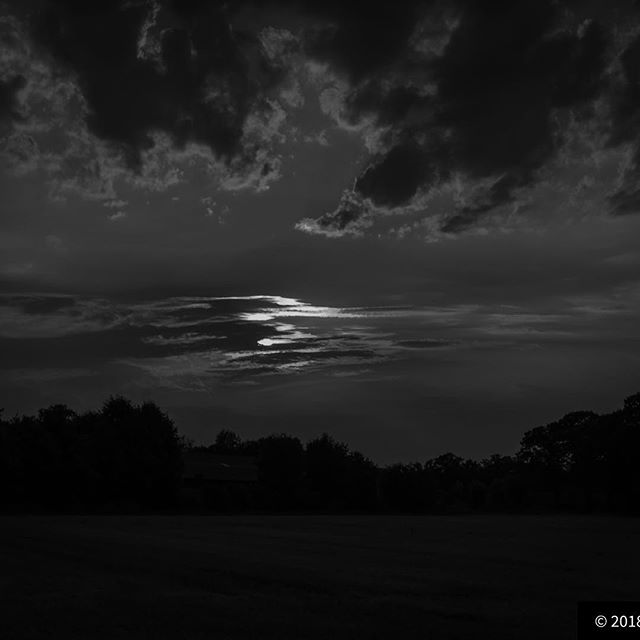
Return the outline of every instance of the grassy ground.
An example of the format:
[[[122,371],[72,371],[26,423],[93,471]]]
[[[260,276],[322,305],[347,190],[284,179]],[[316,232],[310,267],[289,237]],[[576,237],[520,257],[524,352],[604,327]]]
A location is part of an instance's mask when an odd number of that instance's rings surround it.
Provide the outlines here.
[[[475,516],[461,517],[350,516],[74,517],[0,517],[0,638],[128,639],[323,639],[418,638],[557,639],[574,637],[576,601],[640,599],[640,519]]]

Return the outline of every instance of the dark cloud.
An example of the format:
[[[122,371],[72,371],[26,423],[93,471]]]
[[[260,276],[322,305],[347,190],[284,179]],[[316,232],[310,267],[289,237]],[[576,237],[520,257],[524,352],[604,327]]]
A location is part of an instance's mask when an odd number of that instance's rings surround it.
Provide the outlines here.
[[[474,202],[461,208],[460,211],[449,218],[443,223],[441,230],[446,233],[457,233],[474,225],[482,215],[511,200],[513,191],[518,187],[526,183],[526,177],[516,174],[507,174],[500,178],[480,197]]]
[[[434,182],[439,177],[437,173],[438,167],[434,167],[428,154],[411,141],[397,146],[392,149],[377,163],[369,167],[356,181],[355,190],[371,199],[375,204],[392,207],[404,204],[414,196],[419,188]]]
[[[620,190],[610,198],[611,210],[612,215],[617,216],[623,216],[640,212],[640,187],[630,191]]]
[[[306,219],[299,222],[296,227],[300,230],[329,236],[347,234],[359,235],[367,223],[366,215],[369,207],[352,191],[347,191],[343,195],[337,208],[332,212],[327,213],[316,219]]]
[[[622,86],[615,96],[613,130],[611,136],[611,144],[615,145],[627,141],[637,141],[640,130],[640,34],[630,42],[620,56],[620,61],[624,78]]]
[[[466,11],[460,25],[453,33],[444,55],[436,64],[436,74],[441,104],[439,123],[451,129],[452,160],[455,166],[476,175],[485,176],[507,171],[525,174],[540,166],[554,150],[551,109],[576,105],[596,95],[604,65],[605,38],[599,26],[594,23],[582,28],[552,32],[560,27],[556,2],[529,3],[508,2],[476,5],[476,9]]]
[[[312,362],[315,364],[329,360],[352,359],[366,359],[373,358],[377,355],[372,351],[360,349],[328,349],[315,353],[312,355],[303,351],[295,350],[279,350],[275,352],[270,352],[247,355],[244,359],[256,364],[260,367],[264,366],[272,370],[272,366],[276,368],[294,364],[308,364]],[[254,370],[251,369],[252,375]]]
[[[559,3],[549,2],[448,3],[453,17],[447,22],[435,18],[431,7],[422,16],[432,27],[422,31],[423,42],[415,42],[415,28],[403,47],[392,47],[394,55],[385,59],[384,65],[354,76],[345,103],[348,121],[356,123],[371,116],[385,131],[381,138],[382,153],[373,166],[366,168],[355,183],[355,191],[361,198],[391,209],[413,204],[417,195],[447,181],[451,175],[461,175],[472,181],[491,178],[495,184],[476,202],[465,201],[443,221],[442,231],[453,234],[472,225],[483,215],[515,199],[514,192],[536,182],[538,170],[555,157],[566,141],[556,115],[564,110],[579,121],[593,117],[592,104],[607,88],[605,72],[611,48],[611,35],[595,20],[580,20]]]
[[[640,212],[640,36],[636,36],[628,45],[620,56],[620,62],[622,70],[623,82],[614,97],[613,116],[613,124],[610,142],[612,146],[628,143],[634,146],[634,153],[632,161],[624,177],[624,184],[610,197],[611,213],[616,216],[627,215]]]
[[[309,29],[306,35],[306,49],[310,56],[330,63],[337,69],[346,73],[352,82],[356,83],[397,60],[406,51],[409,38],[413,32],[418,14],[419,2],[412,1],[403,3],[401,11],[395,4],[384,2],[367,2],[360,0],[353,2],[342,2],[338,0],[320,1],[301,3],[312,15],[324,19],[327,24],[320,24]]]
[[[5,120],[17,120],[21,119],[17,109],[16,98],[17,92],[25,86],[27,80],[22,76],[18,75],[7,81],[0,81],[0,123]]]
[[[0,298],[0,306],[17,306],[25,313],[29,315],[37,315],[53,313],[60,310],[74,307],[76,300],[71,296],[35,296],[20,296],[4,298]]]
[[[396,345],[410,349],[434,349],[454,346],[460,343],[454,341],[444,340],[428,339],[416,340],[408,340],[398,341]]]
[[[351,93],[347,98],[347,103],[350,116],[355,121],[364,114],[373,114],[381,125],[392,125],[400,121],[416,121],[422,123],[432,117],[435,104],[433,96],[421,94],[419,88],[415,86],[392,86],[387,90],[383,90],[375,79],[369,79]]]
[[[34,48],[77,85],[83,102],[82,118],[90,134],[107,145],[98,152],[80,134],[74,138],[76,157],[48,158],[48,166],[80,174],[58,187],[59,195],[72,190],[87,197],[116,199],[114,182],[123,175],[114,156],[139,175],[135,186],[158,190],[182,180],[173,165],[203,158],[201,147],[212,151],[207,167],[220,160],[232,176],[226,187],[231,191],[251,186],[260,191],[280,175],[280,157],[271,152],[287,110],[306,101],[299,86],[309,81],[302,60],[321,62],[334,94],[320,96],[322,107],[341,126],[362,133],[370,155],[347,195],[333,212],[303,221],[297,228],[326,235],[361,234],[374,217],[391,212],[433,217],[440,233],[455,234],[475,226],[498,209],[517,202],[520,193],[542,182],[541,175],[569,144],[564,124],[607,120],[609,145],[636,144],[640,130],[638,111],[639,37],[624,44],[622,21],[639,20],[629,7],[618,13],[603,8],[588,10],[574,2],[507,0],[488,3],[459,0],[403,3],[402,8],[386,2],[291,1],[273,0],[262,7],[258,2],[105,0],[89,4],[74,0],[37,0],[28,12],[16,2],[15,9],[28,24]],[[17,117],[16,91],[30,81],[17,76],[0,78],[0,117]],[[39,140],[29,146],[26,133],[7,142],[13,161],[36,168]],[[635,211],[635,184],[625,184],[612,196],[611,211],[617,215]],[[435,191],[448,188],[455,196],[450,208],[435,214],[427,203]],[[273,96],[280,90],[294,92],[275,106]],[[637,181],[637,157],[626,181]],[[103,154],[92,163],[86,161],[89,154]],[[607,106],[599,111],[595,103],[604,98]],[[12,46],[19,48],[15,31]]]
[[[206,144],[222,157],[231,157],[238,153],[243,124],[254,101],[278,79],[278,71],[270,65],[260,49],[257,37],[251,34],[233,32],[223,3],[171,3],[154,11],[153,4],[112,2],[86,3],[71,1],[48,3],[35,21],[34,32],[39,43],[77,76],[89,109],[88,124],[94,135],[122,146],[133,165],[140,162],[140,152],[152,146],[151,131],[163,131],[171,135],[177,147],[191,141]]]

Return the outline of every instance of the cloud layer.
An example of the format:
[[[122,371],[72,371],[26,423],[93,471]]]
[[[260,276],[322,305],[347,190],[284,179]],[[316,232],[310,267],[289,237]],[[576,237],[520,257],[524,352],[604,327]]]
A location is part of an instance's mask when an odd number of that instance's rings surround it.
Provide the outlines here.
[[[596,204],[600,215],[621,215],[637,211],[638,110],[637,89],[639,38],[637,13],[630,5],[589,15],[576,4],[551,2],[437,3],[409,7],[403,18],[375,14],[358,26],[359,35],[348,18],[310,48],[312,54],[347,76],[347,85],[334,95],[332,110],[338,122],[365,129],[370,141],[376,130],[372,156],[334,211],[300,222],[299,230],[331,236],[356,235],[385,228],[384,218],[403,216],[394,231],[400,235],[416,230],[433,239],[470,230],[507,229],[536,223],[535,215],[549,208],[566,219],[579,218],[582,207]],[[365,50],[378,41],[385,49],[363,63]],[[616,165],[617,179],[598,179],[609,163]],[[558,184],[552,176],[569,163],[573,165]],[[379,36],[387,19],[391,35]]]
[[[77,1],[9,2],[0,16],[0,135],[6,164],[17,175],[41,171],[55,199],[75,195],[108,203],[123,202],[121,186],[159,192],[201,174],[217,190],[262,192],[283,175],[283,156],[299,138],[326,142],[326,125],[360,137],[367,157],[334,210],[305,218],[296,226],[300,231],[332,237],[370,233],[417,234],[429,239],[546,224],[545,213],[578,220],[586,207],[598,215],[625,216],[637,213],[640,201],[640,119],[638,85],[640,74],[640,19],[633,3],[586,8],[570,1],[476,3],[462,0],[405,3],[402,10],[388,3],[272,2],[260,10],[254,3],[176,2],[169,0],[106,1],[89,7]],[[291,117],[313,98],[325,118],[324,127],[300,132]],[[119,207],[111,215],[120,220],[127,212]]]
[[[207,443],[222,426],[257,435],[286,429],[309,437],[330,427],[340,437],[355,436],[371,454],[386,460],[461,448],[476,455],[516,446],[522,431],[556,413],[582,407],[586,399],[605,408],[620,389],[633,390],[640,362],[631,347],[638,342],[637,316],[640,310],[640,287],[629,282],[606,293],[574,295],[533,303],[490,302],[356,307],[322,306],[276,295],[166,298],[132,301],[51,294],[13,294],[0,297],[0,379],[7,415],[62,401],[79,408],[94,406],[110,394],[124,394],[137,400],[153,399],[176,416],[181,432]],[[637,254],[616,256],[615,263],[637,262]]]
[[[382,362],[424,357],[428,350],[474,351],[497,347],[516,350],[544,345],[635,339],[634,320],[640,307],[639,289],[627,285],[607,296],[572,296],[550,307],[537,306],[462,304],[445,306],[327,307],[279,296],[181,297],[134,303],[56,295],[19,294],[1,296],[0,333],[4,370],[50,367],[54,363],[58,370],[119,364],[134,367],[153,375],[155,386],[181,384],[197,373],[199,384],[216,384],[302,372],[325,371],[328,375],[346,374]]]
[[[72,195],[108,203],[122,201],[118,194],[123,185],[149,191],[163,191],[192,177],[194,170],[204,174],[215,188],[231,191],[246,189],[260,192],[280,177],[281,156],[276,147],[288,137],[285,107],[292,108],[296,98],[287,84],[287,71],[269,49],[274,34],[233,31],[224,7],[214,3],[186,9],[179,3],[131,2],[107,2],[87,8],[77,2],[45,2],[27,8],[17,3],[0,18],[0,121],[2,125],[2,150],[7,168],[19,175],[41,170],[55,200]]]

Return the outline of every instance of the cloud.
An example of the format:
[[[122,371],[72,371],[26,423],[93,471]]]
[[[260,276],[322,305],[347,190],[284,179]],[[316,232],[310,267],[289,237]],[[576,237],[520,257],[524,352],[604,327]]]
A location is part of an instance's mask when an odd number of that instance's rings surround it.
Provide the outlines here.
[[[389,150],[380,160],[367,168],[356,181],[354,190],[368,198],[376,205],[387,206],[391,208],[401,205],[411,200],[421,186],[428,182],[435,183],[438,179],[437,168],[431,165],[429,155],[411,141],[398,145]]]
[[[20,116],[18,106],[17,94],[25,86],[25,80],[23,76],[18,75],[5,81],[0,81],[0,123],[4,120],[19,120]]]
[[[345,74],[351,83],[355,83],[383,69],[397,60],[406,49],[408,41],[412,34],[419,15],[419,2],[406,2],[400,12],[397,7],[387,3],[368,3],[365,9],[358,3],[333,3],[311,2],[310,11],[314,17],[313,24],[308,30],[305,44],[307,52],[311,57],[325,61],[340,72]]]
[[[70,335],[98,332],[114,327],[117,320],[114,314],[110,312],[108,303],[102,300],[79,301],[72,296],[60,295],[31,294],[23,295],[0,295],[0,338],[24,339],[39,338],[49,338],[54,339]]]
[[[411,306],[342,307],[318,306],[302,300],[269,295],[218,297],[174,297],[134,303],[123,301],[55,294],[15,294],[0,296],[0,347],[3,353],[0,376],[23,388],[43,379],[42,370],[53,380],[76,376],[81,370],[103,377],[115,372],[137,388],[175,390],[215,396],[223,386],[251,383],[259,387],[299,381],[301,373],[316,381],[324,377],[342,376],[368,380],[395,371],[448,371],[450,366],[487,360],[480,355],[544,349],[551,353],[584,344],[628,347],[629,340],[636,340],[640,290],[636,281],[605,292],[592,292],[524,305],[495,303]]]
[[[405,347],[409,349],[434,349],[450,347],[459,344],[455,341],[436,339],[424,339],[420,340],[405,340],[397,342],[397,345],[401,347]]]
[[[73,5],[48,2],[36,19],[33,30],[37,42],[47,48],[57,61],[75,75],[87,101],[89,130],[99,138],[120,145],[131,169],[140,166],[142,152],[152,144],[150,132],[167,131],[179,146],[189,142],[202,143],[224,157],[230,157],[237,151],[242,132],[242,125],[253,97],[274,80],[268,67],[258,67],[253,77],[245,77],[245,67],[248,55],[259,55],[253,42],[240,43],[234,38],[224,12],[215,6],[203,7],[197,21],[189,26],[185,19],[195,18],[167,8],[137,3],[110,3],[102,5],[89,13],[77,11]],[[149,62],[150,36],[150,21],[155,27],[160,20],[165,25],[157,36],[161,69]]]
[[[574,7],[551,2],[482,4],[450,1],[420,8],[410,5],[406,24],[401,17],[388,18],[398,29],[378,39],[386,48],[367,61],[362,54],[380,34],[377,9],[357,27],[365,33],[357,33],[349,15],[342,22],[321,28],[307,49],[312,57],[338,75],[333,88],[321,94],[321,105],[343,129],[354,130],[366,123],[368,141],[376,131],[373,156],[357,177],[349,201],[360,201],[368,206],[341,208],[314,219],[303,219],[297,229],[327,236],[357,235],[350,232],[365,226],[373,233],[381,233],[385,216],[409,215],[415,219],[397,227],[404,234],[427,229],[430,239],[468,232],[498,230],[521,225],[523,216],[532,225],[549,204],[539,194],[549,194],[551,168],[574,153],[576,129],[593,148],[582,147],[585,176],[571,176],[570,184],[598,185],[589,195],[600,204],[599,213],[625,214],[635,211],[640,201],[640,173],[634,167],[625,174],[625,187],[611,195],[613,185],[594,178],[598,167],[586,166],[591,155],[605,156],[633,141],[634,149],[638,139],[636,56],[640,49],[640,36],[621,38],[628,24],[638,25],[638,16],[628,9],[617,15],[600,14],[601,21],[585,17]],[[577,191],[557,183],[551,196],[554,210],[561,195],[574,211]],[[448,193],[455,197],[444,207],[441,196]],[[460,184],[470,189],[461,193]]]
[[[381,356],[371,352],[377,340],[370,335],[364,343],[356,331],[334,333],[321,326],[328,318],[340,323],[368,315],[367,311],[312,306],[301,301],[274,296],[172,298],[133,304],[63,295],[17,294],[0,297],[0,339],[7,351],[4,367],[26,367],[20,356],[21,349],[44,348],[43,358],[55,358],[60,366],[85,366],[92,361],[103,365],[107,362],[126,364],[151,373],[154,378],[171,379],[182,385],[196,373],[198,378],[235,380],[240,376],[261,376],[269,374],[285,374],[301,368],[323,368],[330,362],[336,366]],[[38,358],[35,350],[30,359]]]
[[[325,214],[317,219],[307,218],[300,221],[296,224],[296,229],[311,234],[323,235],[327,237],[358,236],[363,235],[364,231],[371,225],[371,220],[367,217],[370,210],[368,204],[353,191],[349,190],[344,193],[338,206],[335,211]]]
[[[216,216],[219,224],[226,224],[227,218],[231,212],[230,207],[226,204],[219,205],[212,196],[207,196],[200,199],[201,204],[205,207],[205,215],[209,218]]]
[[[117,209],[121,209],[127,206],[128,205],[128,201],[122,200],[113,200],[103,203],[104,207],[108,208]]]
[[[54,199],[76,196],[105,203],[120,201],[123,187],[160,192],[198,177],[214,190],[264,192],[285,174],[286,145],[297,139],[327,144],[327,137],[302,117],[294,125],[291,114],[314,99],[334,127],[359,137],[368,153],[351,188],[334,210],[299,221],[297,229],[330,237],[397,232],[401,234],[424,233],[431,239],[535,225],[550,203],[539,197],[565,198],[568,211],[578,210],[579,183],[602,213],[618,216],[636,213],[640,200],[638,88],[639,17],[634,8],[604,8],[592,17],[575,3],[517,1],[486,5],[460,0],[404,3],[402,10],[384,3],[329,3],[310,0],[296,9],[295,29],[281,18],[292,6],[280,1],[259,12],[251,3],[108,2],[84,12],[74,4],[43,0],[39,11],[29,14],[16,4],[0,18],[0,144],[6,164],[17,174],[41,171]],[[549,177],[551,170],[574,153],[577,130],[591,157],[632,152],[618,183],[605,185],[593,163],[584,162],[582,177],[574,156],[570,189]],[[391,216],[405,218],[402,223],[384,221]]]
[[[195,4],[188,9],[164,2],[111,2],[86,13],[71,3],[44,2],[40,10],[28,15],[16,8],[0,18],[0,118],[6,131],[0,149],[8,169],[19,175],[42,170],[54,199],[63,200],[69,196],[108,202],[120,200],[118,193],[123,184],[150,191],[163,191],[188,179],[191,171],[200,171],[219,189],[264,191],[281,176],[281,158],[276,149],[292,134],[286,112],[304,103],[298,86],[279,56],[295,39],[287,30],[266,30],[259,34],[235,34],[231,26],[232,15],[215,5]]]

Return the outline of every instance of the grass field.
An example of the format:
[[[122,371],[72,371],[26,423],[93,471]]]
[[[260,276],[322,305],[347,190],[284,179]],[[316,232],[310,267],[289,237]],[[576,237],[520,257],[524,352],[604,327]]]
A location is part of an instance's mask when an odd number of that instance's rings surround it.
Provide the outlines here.
[[[131,638],[168,639],[288,639],[451,638],[557,639],[574,637],[576,601],[640,599],[640,519],[476,516],[453,517],[367,516],[239,516],[43,517],[1,517],[0,522],[0,639],[20,638],[110,639]]]

